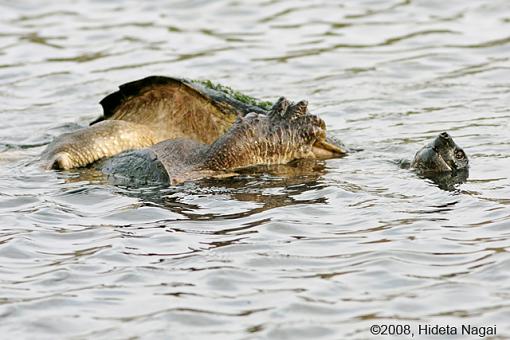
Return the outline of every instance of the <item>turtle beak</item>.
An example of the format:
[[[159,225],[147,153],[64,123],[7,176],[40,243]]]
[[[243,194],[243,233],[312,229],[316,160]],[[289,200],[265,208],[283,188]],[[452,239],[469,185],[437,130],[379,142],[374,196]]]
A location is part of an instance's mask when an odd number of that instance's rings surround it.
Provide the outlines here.
[[[346,155],[348,151],[344,145],[340,142],[330,137],[325,137],[327,138],[318,140],[314,143],[312,147],[312,151],[316,158],[321,159],[325,159],[339,157]]]

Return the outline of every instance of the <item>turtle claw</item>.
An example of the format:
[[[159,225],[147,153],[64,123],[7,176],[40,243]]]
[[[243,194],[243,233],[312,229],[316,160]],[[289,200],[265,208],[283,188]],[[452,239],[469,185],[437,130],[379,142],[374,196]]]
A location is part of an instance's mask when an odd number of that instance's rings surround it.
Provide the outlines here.
[[[283,117],[288,110],[291,105],[291,102],[284,97],[280,97],[273,106],[270,111],[268,115],[272,118]]]
[[[280,97],[276,103],[273,106],[270,112],[269,111],[269,116],[274,119],[275,118],[281,119],[282,118],[286,120],[292,120],[297,117],[309,115],[308,107],[308,103],[306,100],[302,100],[296,103],[291,102],[284,97]]]
[[[291,106],[288,110],[287,115],[290,117],[296,117],[309,115],[308,106],[308,101],[304,100],[302,100],[292,105]]]

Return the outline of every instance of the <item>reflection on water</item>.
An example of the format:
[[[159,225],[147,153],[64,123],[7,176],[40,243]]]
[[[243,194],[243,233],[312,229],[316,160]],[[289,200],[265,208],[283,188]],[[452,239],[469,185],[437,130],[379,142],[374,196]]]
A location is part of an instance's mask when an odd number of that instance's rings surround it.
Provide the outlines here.
[[[456,190],[460,184],[465,183],[469,176],[469,170],[462,170],[454,172],[445,172],[434,174],[423,174],[419,176],[423,178],[431,180],[435,184],[441,189],[445,190],[450,191]]]
[[[280,0],[244,2],[228,1],[194,1],[144,2],[125,0],[102,2],[71,0],[64,2],[3,2],[0,7],[0,90],[2,126],[0,130],[0,331],[6,337],[73,338],[123,338],[314,339],[372,338],[369,329],[372,324],[497,325],[498,338],[510,338],[508,291],[510,260],[508,253],[510,217],[509,152],[510,84],[508,80],[510,43],[510,9],[506,0],[442,1],[300,1]],[[212,79],[270,101],[284,95],[293,100],[308,99],[312,110],[328,122],[328,131],[356,151],[340,159],[278,167],[256,168],[229,180],[203,180],[174,187],[134,187],[115,185],[93,170],[57,173],[40,170],[35,159],[53,137],[87,124],[100,114],[98,100],[116,89],[117,85],[152,74]],[[401,167],[398,160],[410,160],[417,150],[442,131],[448,131],[470,158],[469,180],[452,186],[443,178],[428,179]]]

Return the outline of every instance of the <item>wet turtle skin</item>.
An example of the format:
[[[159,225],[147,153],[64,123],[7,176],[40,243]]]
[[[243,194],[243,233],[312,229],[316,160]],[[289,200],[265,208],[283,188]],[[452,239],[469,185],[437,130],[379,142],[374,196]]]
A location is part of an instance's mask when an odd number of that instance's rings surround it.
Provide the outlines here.
[[[447,132],[442,132],[431,142],[419,150],[416,154],[411,164],[411,167],[420,171],[421,172],[447,172],[465,170],[469,169],[469,161],[463,149],[458,146]]]
[[[239,117],[229,130],[211,145],[185,139],[168,140],[145,149],[127,152],[111,158],[98,164],[99,169],[109,176],[142,182],[163,181],[174,184],[206,177],[222,177],[234,175],[236,170],[257,165],[286,164],[297,159],[316,158],[313,149],[318,140],[323,142],[326,137],[325,122],[318,117],[309,113],[306,100],[294,104],[281,97],[267,114],[252,113]]]
[[[457,185],[465,182],[469,176],[469,161],[467,156],[463,149],[455,143],[452,137],[446,132],[442,132],[432,141],[420,149],[416,154],[410,166],[422,177],[430,179],[441,188],[445,190],[454,190]]]
[[[105,97],[100,103],[103,108],[103,115],[97,119],[88,127],[60,136],[46,148],[41,158],[46,168],[64,170],[87,166],[99,160],[114,156],[125,151],[139,149],[168,140],[179,139],[186,139],[206,144],[212,144],[226,132],[238,118],[253,113],[265,115],[269,113],[266,103],[227,88],[207,82],[200,82],[177,78],[157,76],[152,76],[121,85],[117,91]],[[329,158],[346,154],[347,150],[341,143],[332,138],[327,137],[316,141],[313,151],[318,158]]]

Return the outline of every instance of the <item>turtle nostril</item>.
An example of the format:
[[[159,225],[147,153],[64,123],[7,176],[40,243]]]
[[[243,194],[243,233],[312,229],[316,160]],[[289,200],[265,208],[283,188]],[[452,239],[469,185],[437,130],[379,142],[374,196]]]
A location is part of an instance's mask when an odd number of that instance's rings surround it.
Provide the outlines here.
[[[440,132],[440,137],[444,139],[449,139],[450,137],[448,133],[446,132],[442,132],[441,134]]]

